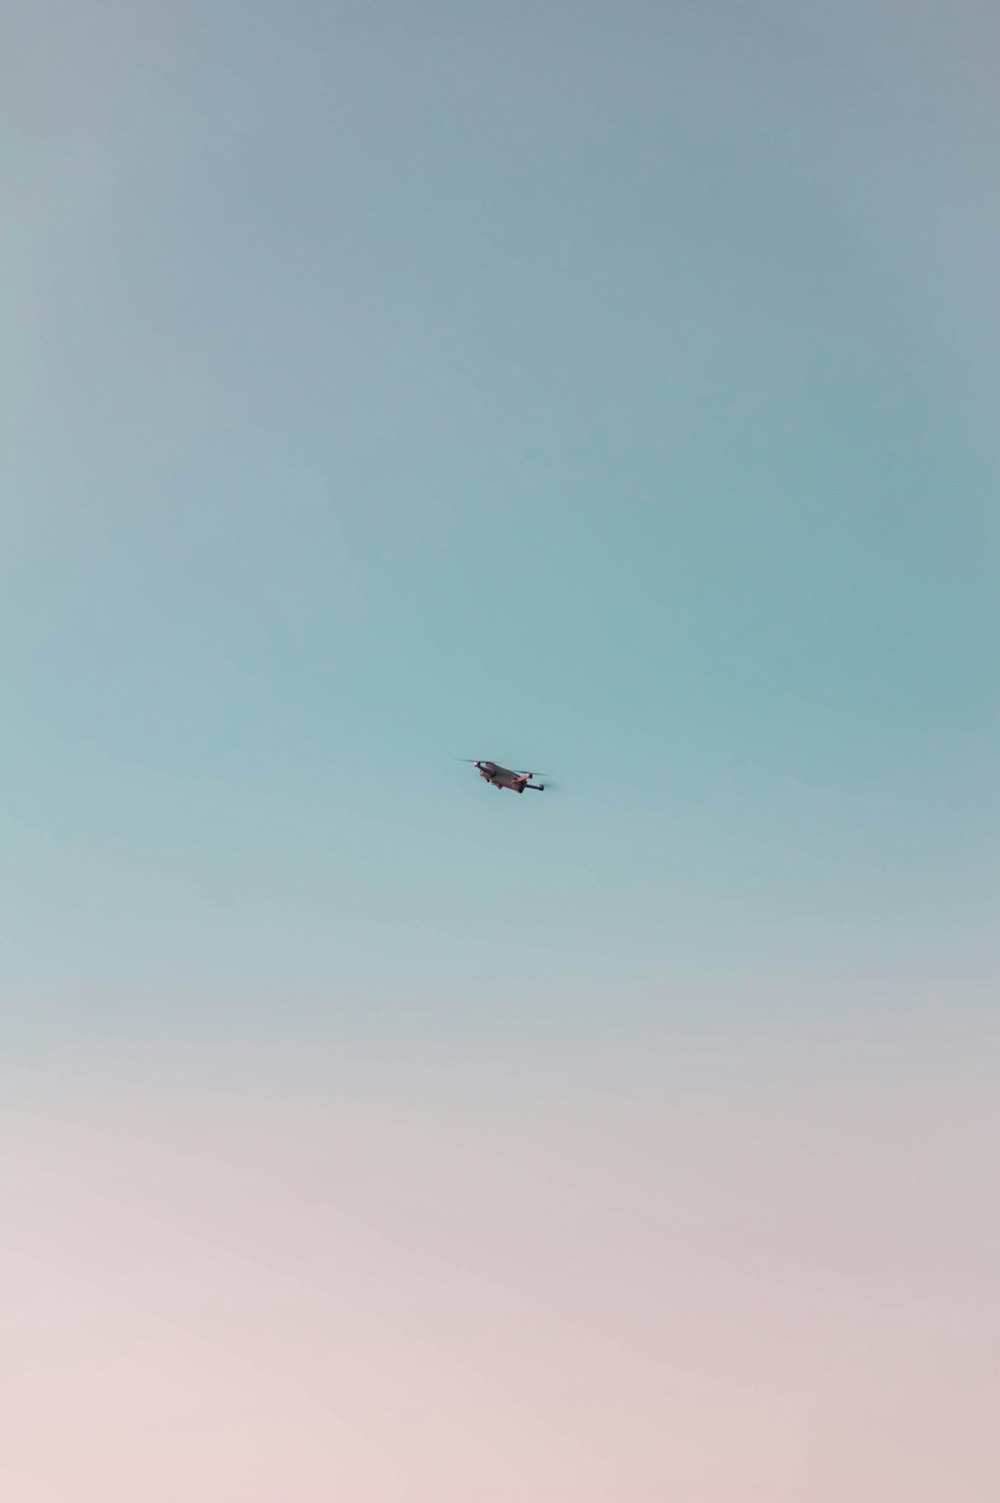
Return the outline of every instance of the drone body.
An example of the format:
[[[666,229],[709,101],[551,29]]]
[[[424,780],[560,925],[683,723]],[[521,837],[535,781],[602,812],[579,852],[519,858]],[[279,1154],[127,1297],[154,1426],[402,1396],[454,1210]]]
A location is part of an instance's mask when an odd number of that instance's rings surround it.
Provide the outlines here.
[[[534,773],[528,771],[507,769],[492,761],[467,759],[472,761],[472,765],[478,770],[480,776],[497,789],[507,788],[520,794],[528,787],[536,791],[544,791],[545,784],[531,782]]]

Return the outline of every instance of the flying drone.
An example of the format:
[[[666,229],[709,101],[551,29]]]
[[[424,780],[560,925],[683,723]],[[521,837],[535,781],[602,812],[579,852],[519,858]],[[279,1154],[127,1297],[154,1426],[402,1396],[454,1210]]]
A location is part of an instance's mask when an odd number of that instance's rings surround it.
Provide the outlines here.
[[[535,774],[529,771],[508,769],[488,760],[460,759],[471,763],[478,771],[480,776],[497,789],[507,788],[520,794],[528,787],[536,791],[544,791],[545,787],[544,783],[534,783],[530,781]]]

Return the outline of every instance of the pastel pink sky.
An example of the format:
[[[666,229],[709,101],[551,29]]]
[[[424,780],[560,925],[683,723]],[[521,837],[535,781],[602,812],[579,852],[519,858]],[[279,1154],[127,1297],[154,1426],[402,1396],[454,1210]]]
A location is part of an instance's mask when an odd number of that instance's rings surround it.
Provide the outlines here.
[[[543,1046],[525,1054],[396,1045],[390,1055],[147,1046],[75,1052],[21,1077],[24,1090],[2,1110],[4,1323],[0,1428],[0,1497],[20,1503],[598,1503],[993,1503],[1000,1484],[997,1269],[1000,1240],[993,1147],[1000,1126],[987,1028],[966,1010],[949,1029],[899,1015],[812,1031],[739,1027],[692,1035]]]

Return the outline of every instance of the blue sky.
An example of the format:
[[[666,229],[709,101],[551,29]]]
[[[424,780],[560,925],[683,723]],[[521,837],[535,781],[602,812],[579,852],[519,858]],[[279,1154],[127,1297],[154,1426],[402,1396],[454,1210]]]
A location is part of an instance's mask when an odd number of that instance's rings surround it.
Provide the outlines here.
[[[14,216],[6,370],[12,438],[5,467],[8,850],[14,985],[55,1006],[151,990],[172,1008],[238,992],[248,1008],[346,988],[391,1007],[400,975],[427,997],[494,976],[566,978],[619,1001],[633,971],[654,1011],[697,971],[742,987],[752,974],[856,972],[905,989],[928,975],[977,990],[995,894],[996,571],[995,238],[983,97],[959,92],[974,65],[972,11],[943,48],[934,17],[863,6],[804,18],[796,6],[506,8],[298,6],[53,8],[57,27],[15,7],[23,65],[12,80]],[[500,799],[451,759],[466,754],[543,767],[565,785],[551,801]]]
[[[0,671],[3,679],[2,1126],[4,1361],[0,1377],[0,1492],[24,1503],[263,1503],[349,1497],[353,1503],[845,1503],[991,1503],[996,1496],[996,1131],[997,398],[1000,21],[974,1],[498,4],[10,0],[0,50],[5,185],[0,286]],[[521,798],[487,789],[461,757],[543,769],[559,788]]]

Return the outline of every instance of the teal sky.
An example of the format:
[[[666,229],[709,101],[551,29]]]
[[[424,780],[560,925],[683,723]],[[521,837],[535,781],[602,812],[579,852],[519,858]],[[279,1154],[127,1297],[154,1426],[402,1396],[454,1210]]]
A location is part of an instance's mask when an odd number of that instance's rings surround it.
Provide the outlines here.
[[[996,205],[990,110],[971,11],[952,27],[930,9],[841,6],[824,18],[792,5],[423,7],[292,5],[13,7],[8,102],[11,197],[4,530],[10,972],[38,1020],[88,1006],[96,1027],[184,1013],[237,1005],[253,1027],[357,999],[396,1010],[412,988],[422,1023],[440,995],[480,1013],[477,985],[510,977],[504,1013],[540,981],[620,1007],[637,986],[657,1016],[691,976],[710,971],[723,992],[775,973],[977,988],[995,893],[996,572]],[[557,800],[499,799],[451,759],[459,755],[541,766],[565,784]]]
[[[842,1099],[870,1086],[865,1029],[912,1064],[892,1076],[927,1146],[937,1119],[918,1105],[941,1047],[957,1102],[995,1036],[998,811],[996,798],[1000,299],[1000,20],[975,1],[493,4],[9,0],[0,63],[4,150],[0,644],[5,703],[2,981],[13,1094],[47,1121],[42,1078],[76,1081],[84,1117],[122,1077],[161,1090],[164,1052],[241,1093],[248,1047],[284,1112],[319,1059],[360,1051],[396,1117],[462,1061],[516,1112],[523,1074],[559,1076],[576,1121],[596,1130],[608,1100],[560,1052],[612,1050],[618,1099],[656,1089],[640,1065],[717,1034],[729,1061],[768,1038],[777,1054],[753,1078],[768,1103],[787,1073],[826,1071],[803,1040],[848,1037]],[[493,793],[459,757],[544,769],[560,786],[538,799]],[[628,1493],[608,1462],[614,1496],[728,1503],[728,1492],[653,1470]],[[24,1463],[19,1498],[62,1503],[61,1484]],[[396,1499],[360,1459],[351,1473],[354,1503]],[[721,1103],[733,1078],[702,1060],[699,1092]],[[478,1132],[467,1103],[453,1102],[444,1137]],[[536,1498],[591,1500],[567,1472]],[[792,1089],[774,1132],[797,1134],[803,1102]],[[768,1471],[754,1500],[785,1503],[782,1478]],[[93,1498],[120,1503],[108,1473],[95,1469]],[[796,1473],[786,1496],[828,1502]],[[890,1460],[877,1497],[896,1503]],[[426,1498],[452,1497],[430,1468]],[[908,1473],[897,1497],[924,1498]],[[337,1492],[320,1466],[317,1498]],[[231,1503],[221,1471],[212,1503]]]

